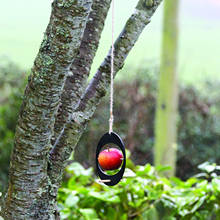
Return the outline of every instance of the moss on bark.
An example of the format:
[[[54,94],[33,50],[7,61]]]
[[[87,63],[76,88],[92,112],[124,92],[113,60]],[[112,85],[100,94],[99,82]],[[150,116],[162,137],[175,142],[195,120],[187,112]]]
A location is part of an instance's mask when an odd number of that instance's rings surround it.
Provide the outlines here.
[[[21,109],[15,136],[15,143],[11,159],[9,181],[9,187],[2,213],[5,219],[10,220],[23,220],[40,219],[42,220],[55,219],[56,206],[53,193],[51,193],[51,183],[48,174],[48,154],[51,147],[50,140],[53,133],[53,129],[55,117],[60,99],[60,96],[67,73],[80,45],[79,43],[86,23],[91,4],[91,0],[86,1],[82,0],[75,1],[71,0],[62,0],[64,1],[55,0],[52,5],[52,11],[50,20],[42,43],[38,54],[35,60],[31,75],[26,89],[23,103]]]

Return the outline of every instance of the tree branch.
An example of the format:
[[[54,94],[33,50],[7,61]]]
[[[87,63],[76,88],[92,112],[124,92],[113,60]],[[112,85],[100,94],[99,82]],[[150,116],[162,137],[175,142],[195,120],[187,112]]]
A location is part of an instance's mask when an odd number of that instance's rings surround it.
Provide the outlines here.
[[[38,54],[35,60],[31,75],[25,93],[24,101],[22,105],[15,136],[15,144],[11,160],[9,180],[9,187],[3,209],[4,219],[53,219],[54,208],[53,204],[48,196],[50,188],[50,181],[47,174],[48,164],[47,159],[50,148],[50,141],[53,131],[54,120],[65,78],[75,55],[80,46],[79,43],[81,39],[91,5],[92,0],[54,0],[49,24],[48,24],[45,35]]]
[[[93,115],[97,106],[100,102],[101,98],[105,95],[110,83],[110,64],[111,56],[109,52],[103,63],[102,63],[94,77],[91,81],[86,90],[85,93],[79,102],[73,113],[71,120],[66,124],[59,136],[57,142],[54,147],[53,152],[51,159],[53,162],[53,167],[54,171],[53,173],[57,172],[57,168],[60,171],[65,167],[66,162],[82,134],[88,122]],[[115,74],[121,69],[128,54],[138,39],[145,26],[150,22],[150,19],[159,5],[163,0],[158,0],[150,1],[150,5],[148,1],[140,0],[137,5],[135,11],[132,15],[128,20],[123,30],[114,45],[115,49],[114,56],[115,54],[114,66]],[[59,181],[60,178],[58,174],[54,176],[54,182]],[[59,143],[63,143],[62,147]]]
[[[77,56],[71,66],[71,70],[70,70],[66,80],[61,98],[61,102],[56,119],[54,130],[54,136],[52,139],[52,144],[54,144],[58,136],[63,128],[65,124],[71,116],[73,110],[73,106],[75,106],[85,90],[86,83],[88,78],[93,60],[97,50],[101,34],[104,27],[104,23],[110,6],[111,0],[94,0],[89,16],[83,36],[79,50]],[[61,142],[60,145],[64,145]]]
[[[85,90],[86,82],[90,72],[92,62],[96,53],[101,34],[104,27],[104,23],[110,6],[111,0],[95,0],[93,3],[91,13],[90,11],[88,22],[87,22],[83,37],[82,42],[80,46],[78,57],[76,58],[71,66],[71,71],[69,76],[67,77],[61,99],[61,105],[59,109],[58,116],[55,125],[55,133],[53,142],[56,146],[51,150],[50,155],[50,159],[51,165],[49,170],[49,174],[51,178],[54,187],[54,191],[57,191],[62,178],[63,166],[61,166],[59,162],[65,160],[61,158],[57,160],[59,148],[67,148],[66,142],[61,139],[57,143],[57,139],[64,128],[65,124],[70,120],[73,110]],[[70,155],[71,152],[67,153]]]
[[[117,39],[114,45],[115,49],[114,56],[114,71],[115,69],[114,77],[119,70],[123,67],[125,59],[135,44],[146,25],[150,23],[150,20],[154,13],[157,8],[162,1],[163,0],[150,1],[152,5],[149,5],[149,1],[145,0],[146,1],[140,0],[137,5],[136,9],[133,15],[129,19],[126,24],[123,30]],[[80,101],[78,106],[75,112],[82,112],[87,114],[90,112],[89,120],[90,120],[95,110],[95,107],[99,104],[100,100],[106,93],[110,83],[110,71],[111,53],[110,49],[108,54],[104,61],[99,68],[92,80],[88,86],[84,95]],[[86,116],[86,122],[88,117]]]

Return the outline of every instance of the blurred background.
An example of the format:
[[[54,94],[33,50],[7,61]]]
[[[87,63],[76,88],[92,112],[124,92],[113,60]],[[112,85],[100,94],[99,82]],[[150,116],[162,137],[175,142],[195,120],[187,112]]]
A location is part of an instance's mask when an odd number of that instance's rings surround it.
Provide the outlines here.
[[[179,71],[179,78],[190,83],[200,80],[209,79],[214,79],[219,76],[219,72],[220,42],[220,4],[219,0],[181,0],[179,10],[179,60],[178,65]],[[24,69],[30,68],[37,53],[45,30],[48,23],[51,9],[50,5],[52,1],[48,1],[40,0],[36,1],[32,0],[6,1],[1,0],[0,15],[0,25],[1,29],[0,40],[0,59],[7,58],[14,62]],[[147,61],[159,64],[162,30],[162,21],[163,5],[161,5],[153,17],[151,22],[145,30],[126,61],[126,66],[138,67]],[[133,11],[138,0],[121,0],[116,2],[115,20],[116,20],[116,37],[120,32],[126,21]],[[93,66],[92,72],[94,72],[102,60],[109,48],[111,41],[111,28],[110,13],[107,19],[101,42],[97,56]]]
[[[176,175],[184,180],[197,172],[197,165],[207,161],[220,163],[220,62],[220,0],[180,0],[179,4],[177,30],[178,28],[178,47],[176,56],[177,62],[175,71],[179,90],[179,98],[177,124],[177,136]],[[131,151],[131,158],[137,164],[153,163],[155,139],[155,124],[156,100],[158,92],[158,84],[161,66],[163,31],[163,5],[161,5],[126,60],[125,65],[116,78],[115,93],[115,131],[118,131],[124,140],[127,148]],[[11,149],[13,145],[13,137],[18,113],[28,74],[38,51],[44,32],[48,23],[51,9],[51,1],[37,0],[4,1],[0,0],[1,4],[0,11],[0,25],[1,29],[0,40],[0,172],[0,188],[4,187],[7,182],[8,168]],[[97,110],[94,118],[90,123],[76,150],[75,159],[87,167],[94,165],[94,154],[97,142],[100,137],[108,128],[108,97],[105,98]],[[134,10],[137,0],[121,0],[116,2],[115,19],[116,29],[115,37],[119,34],[128,18]],[[99,48],[91,70],[93,74],[109,50],[111,42],[111,18],[109,14],[102,36]]]

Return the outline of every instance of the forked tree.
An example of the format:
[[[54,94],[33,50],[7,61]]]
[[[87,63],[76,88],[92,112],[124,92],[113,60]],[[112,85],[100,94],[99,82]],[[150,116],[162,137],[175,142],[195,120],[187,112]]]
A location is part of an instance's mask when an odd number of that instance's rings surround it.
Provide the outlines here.
[[[29,220],[34,219],[45,220],[59,219],[56,203],[57,192],[62,180],[62,174],[71,153],[75,147],[101,99],[106,94],[110,80],[110,69],[111,53],[107,55],[88,85],[87,82],[92,62],[94,58],[107,14],[112,0],[53,0],[51,17],[38,53],[31,71],[20,112],[16,130],[14,148],[11,158],[8,190],[6,195],[1,214],[6,220]],[[123,67],[124,61],[140,35],[145,26],[149,23],[152,16],[162,0],[139,0],[134,12],[128,20],[114,44],[115,49],[114,54],[115,58],[114,63],[115,74]]]

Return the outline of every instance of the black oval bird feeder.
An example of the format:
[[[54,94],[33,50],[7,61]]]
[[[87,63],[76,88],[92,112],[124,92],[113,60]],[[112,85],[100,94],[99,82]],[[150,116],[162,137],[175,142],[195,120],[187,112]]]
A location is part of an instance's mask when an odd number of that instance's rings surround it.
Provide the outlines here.
[[[125,170],[126,162],[126,158],[125,147],[123,142],[119,135],[114,132],[110,132],[112,133],[107,133],[102,136],[97,146],[96,153],[96,165],[97,173],[103,183],[109,186],[112,186],[117,184],[122,178]],[[105,173],[100,166],[99,162],[98,161],[99,154],[101,150],[106,144],[114,144],[118,146],[122,152],[123,156],[123,161],[122,165],[120,169],[117,173],[113,175],[109,175],[105,174]]]

